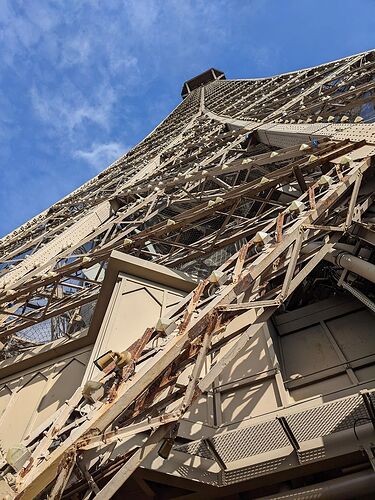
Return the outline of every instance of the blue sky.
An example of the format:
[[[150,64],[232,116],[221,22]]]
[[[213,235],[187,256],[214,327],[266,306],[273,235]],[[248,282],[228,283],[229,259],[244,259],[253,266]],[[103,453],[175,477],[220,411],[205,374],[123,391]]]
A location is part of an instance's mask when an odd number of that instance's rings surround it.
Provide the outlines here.
[[[370,0],[138,0],[0,0],[0,237],[52,204],[101,170],[150,132],[180,101],[180,89],[184,81],[212,66],[224,71],[228,79],[265,76],[310,66],[373,48],[375,44],[374,24],[375,2]]]

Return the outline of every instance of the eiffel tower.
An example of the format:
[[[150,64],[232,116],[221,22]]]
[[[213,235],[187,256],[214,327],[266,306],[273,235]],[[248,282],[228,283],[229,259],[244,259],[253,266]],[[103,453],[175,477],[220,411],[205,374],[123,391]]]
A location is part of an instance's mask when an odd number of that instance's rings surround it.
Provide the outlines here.
[[[374,201],[375,109],[375,51],[369,51],[315,67],[266,78],[231,80],[214,67],[182,84],[182,102],[140,143],[91,180],[1,240],[0,297],[0,458],[1,464],[0,499],[209,498],[372,498],[375,491],[375,420],[375,206]]]

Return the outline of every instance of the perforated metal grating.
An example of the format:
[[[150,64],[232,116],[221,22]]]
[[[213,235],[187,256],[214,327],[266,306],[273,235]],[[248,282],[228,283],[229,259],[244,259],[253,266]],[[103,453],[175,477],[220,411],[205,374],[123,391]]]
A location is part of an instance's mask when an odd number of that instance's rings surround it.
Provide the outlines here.
[[[299,441],[305,441],[347,429],[353,427],[355,421],[360,418],[364,418],[368,417],[361,395],[355,395],[355,396],[323,405],[306,411],[288,416],[287,420],[298,442]]]
[[[241,429],[240,431],[216,437],[212,439],[212,441],[221,458],[226,462],[230,462],[234,460],[238,460],[246,457],[263,453],[275,449],[284,447],[290,445],[280,425],[277,421],[273,420],[259,425]]]
[[[288,423],[297,441],[302,442],[353,428],[355,421],[359,425],[364,425],[369,418],[361,395],[357,394],[352,396],[321,405],[307,410],[285,416]],[[264,423],[221,434],[211,438],[214,446],[222,460],[226,463],[289,446],[291,445],[279,422],[274,419]],[[202,441],[197,441],[175,448],[181,451],[193,455],[197,455],[207,458],[212,458],[211,454]],[[314,455],[310,457],[307,455],[302,457],[307,461],[318,458]],[[374,405],[375,405],[375,393],[369,393]]]
[[[227,471],[224,472],[223,477],[222,484],[223,486],[239,482],[248,480],[257,477],[275,472],[282,466],[287,459],[287,457],[283,457],[272,460],[269,460],[264,462],[247,467],[239,469]]]
[[[307,463],[311,461],[322,460],[326,457],[326,452],[325,447],[321,446],[323,447],[315,448],[310,450],[302,451],[298,451],[298,455],[299,461],[302,464]]]
[[[224,462],[229,462],[276,449],[288,446],[289,442],[286,437],[280,425],[275,419],[258,425],[245,428],[232,432],[220,435],[212,438],[212,442],[215,448]],[[176,448],[179,450],[194,455],[198,455],[207,458],[212,458],[211,454],[202,442],[198,441]]]
[[[212,455],[211,453],[206,446],[203,441],[196,441],[185,445],[173,447],[178,451],[187,453],[192,455],[196,455],[204,458],[211,459],[212,459]]]
[[[199,475],[199,481],[208,484],[215,486],[221,486],[223,481],[222,480],[221,473],[217,473],[206,471],[201,469]],[[196,469],[187,465],[181,465],[175,470],[179,475],[185,478],[192,479],[195,472],[196,474]]]

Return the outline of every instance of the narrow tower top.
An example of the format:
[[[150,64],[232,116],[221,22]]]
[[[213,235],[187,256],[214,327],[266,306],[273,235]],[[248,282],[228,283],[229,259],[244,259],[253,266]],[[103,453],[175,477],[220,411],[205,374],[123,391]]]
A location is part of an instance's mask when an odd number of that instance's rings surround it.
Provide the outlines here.
[[[185,82],[182,87],[181,96],[184,98],[191,92],[195,89],[217,79],[225,79],[225,74],[221,71],[214,68],[210,68],[204,72]]]

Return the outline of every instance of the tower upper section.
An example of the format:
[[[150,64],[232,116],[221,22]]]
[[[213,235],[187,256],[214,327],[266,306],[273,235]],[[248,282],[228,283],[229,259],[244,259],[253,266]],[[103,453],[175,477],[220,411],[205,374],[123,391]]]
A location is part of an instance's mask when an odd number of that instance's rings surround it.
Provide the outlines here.
[[[226,79],[224,72],[214,68],[211,68],[206,71],[185,82],[184,83],[182,88],[181,93],[182,98],[185,98],[191,92],[197,88],[205,85],[215,80],[220,79]]]

